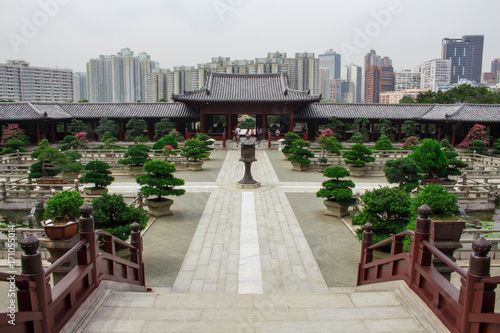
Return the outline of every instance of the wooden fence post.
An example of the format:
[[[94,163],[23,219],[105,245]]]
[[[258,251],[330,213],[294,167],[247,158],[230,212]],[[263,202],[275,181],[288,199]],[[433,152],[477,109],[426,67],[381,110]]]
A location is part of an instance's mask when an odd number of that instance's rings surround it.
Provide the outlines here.
[[[416,222],[416,227],[415,231],[414,240],[411,246],[410,255],[411,260],[410,279],[410,289],[415,282],[418,285],[415,280],[416,272],[415,267],[416,269],[417,260],[419,265],[429,266],[431,263],[431,255],[430,251],[426,249],[424,251],[423,245],[421,244],[424,240],[428,241],[430,237],[431,220],[429,216],[432,212],[431,208],[424,204],[418,208],[418,216]]]
[[[373,233],[372,231],[373,227],[371,223],[367,222],[364,226],[363,236],[362,237],[361,250],[360,261],[358,265],[357,287],[364,281],[364,271],[362,268],[364,264],[372,262],[373,258],[373,251],[366,249],[373,244]]]
[[[143,245],[140,229],[139,223],[135,222],[131,225],[131,245],[135,247],[134,249],[130,249],[131,255],[131,261],[139,265],[140,268],[139,277],[141,285],[145,286],[145,274],[144,265],[142,257]]]
[[[85,256],[86,263],[82,263],[81,260],[82,258],[79,257],[79,264],[92,265],[92,280],[94,280],[90,282],[90,286],[93,283],[96,287],[99,285],[98,276],[97,257],[98,253],[97,244],[97,239],[96,234],[94,228],[94,220],[91,214],[93,210],[91,206],[86,203],[80,207],[81,216],[79,219],[79,236],[80,240],[86,239],[88,243],[88,256]]]

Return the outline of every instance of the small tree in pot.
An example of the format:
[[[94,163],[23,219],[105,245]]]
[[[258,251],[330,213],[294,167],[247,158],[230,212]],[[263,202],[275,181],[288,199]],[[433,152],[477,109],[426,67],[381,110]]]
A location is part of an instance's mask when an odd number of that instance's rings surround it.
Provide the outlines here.
[[[285,154],[285,157],[289,157],[287,156],[292,153],[292,151],[293,145],[295,141],[300,139],[300,137],[298,134],[291,132],[289,132],[284,135],[285,140],[284,138],[283,144],[282,153]]]
[[[345,158],[345,162],[348,166],[352,176],[358,177],[362,177],[365,173],[366,168],[365,167],[366,163],[375,161],[375,157],[372,156],[372,152],[367,147],[360,143],[354,145],[347,151],[343,153],[342,157]]]
[[[202,159],[207,157],[208,153],[206,152],[206,148],[204,143],[196,138],[186,140],[184,146],[180,149],[182,150],[181,155],[186,157],[188,161],[188,168],[192,171],[197,171],[202,170],[202,166],[203,162]]]
[[[310,146],[309,142],[299,139],[294,141],[293,146],[291,150],[291,155],[287,159],[292,162],[293,169],[291,170],[298,171],[303,171],[307,170],[308,166],[311,162],[309,159],[310,157],[314,157],[314,153],[307,148]]]
[[[163,160],[155,160],[147,162],[144,166],[144,170],[146,174],[136,177],[136,181],[141,185],[140,193],[148,197],[155,196],[155,198],[146,200],[151,215],[155,216],[159,216],[172,214],[170,207],[173,203],[173,199],[163,198],[170,195],[179,196],[185,194],[185,189],[177,189],[174,187],[184,185],[184,180],[174,177],[172,174],[176,169],[174,165]]]
[[[329,178],[330,179],[322,183],[322,187],[316,194],[316,196],[325,198],[324,203],[327,208],[325,215],[329,215],[337,217],[342,217],[348,215],[348,208],[350,204],[354,203],[352,196],[352,190],[350,189],[355,187],[353,180],[343,180],[341,179],[350,176],[350,172],[344,167],[338,166],[326,167],[322,176]]]
[[[31,157],[38,159],[40,161],[30,165],[30,178],[42,178],[37,181],[40,183],[63,183],[67,182],[67,178],[55,178],[55,176],[65,170],[72,162],[70,158],[56,148],[52,147],[49,143],[47,139],[43,139],[33,151]]]
[[[414,159],[417,163],[421,169],[424,174],[424,182],[426,178],[428,181],[432,179],[439,180],[439,175],[442,174],[448,165],[448,161],[444,153],[441,149],[440,144],[436,140],[428,139],[423,139],[420,145],[415,148],[412,154],[407,157]]]
[[[100,195],[107,192],[107,186],[111,184],[114,180],[114,177],[111,176],[110,165],[105,162],[96,160],[95,161],[91,161],[85,165],[85,171],[84,176],[80,178],[80,182],[84,184],[87,183],[93,183],[95,187],[91,188],[84,188],[85,193],[89,195]]]
[[[80,215],[79,208],[85,203],[78,191],[63,191],[55,194],[52,198],[48,199],[45,205],[43,218],[47,219],[41,223],[48,237],[55,240],[60,239],[70,238],[77,232],[78,226],[77,220]]]
[[[399,158],[395,160],[390,160],[385,163],[385,169],[383,170],[386,178],[389,183],[398,183],[400,189],[410,192],[419,186],[419,181],[423,179],[420,169],[416,161],[410,158]]]
[[[121,164],[129,165],[130,173],[131,175],[136,176],[141,175],[139,174],[144,174],[143,170],[143,165],[147,162],[151,160],[148,153],[150,150],[150,148],[144,144],[136,144],[130,147],[129,147],[127,151],[124,155],[124,159],[120,159],[118,162]]]
[[[468,167],[468,164],[456,158],[460,155],[455,151],[455,149],[447,139],[442,139],[440,144],[445,155],[448,161],[448,165],[439,176],[445,179],[444,183],[450,184],[452,185],[456,184],[456,180],[452,180],[448,177],[453,176],[460,176],[462,173],[460,169]]]

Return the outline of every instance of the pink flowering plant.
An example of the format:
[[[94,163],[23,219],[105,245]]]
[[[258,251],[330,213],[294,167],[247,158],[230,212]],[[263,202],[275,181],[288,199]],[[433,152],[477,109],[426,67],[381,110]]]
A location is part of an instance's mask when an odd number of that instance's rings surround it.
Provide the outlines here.
[[[331,129],[327,128],[326,127],[316,139],[318,144],[322,147],[322,156],[319,160],[321,164],[326,162],[325,156],[326,150],[327,150],[335,154],[340,155],[340,151],[342,147],[341,143],[339,143],[334,135],[334,133]]]
[[[464,140],[458,145],[461,147],[469,147],[473,141],[477,140],[481,141],[487,145],[490,143],[490,139],[487,132],[486,126],[479,124],[476,123],[470,130],[468,134]]]
[[[162,155],[165,156],[165,160],[166,160],[171,156],[175,156],[178,154],[173,150],[174,148],[170,145],[165,145],[163,149],[162,150]]]
[[[406,139],[406,141],[402,144],[403,149],[412,150],[417,146],[419,145],[419,141],[417,137],[415,136],[411,136]]]
[[[19,124],[9,124],[3,132],[1,139],[0,144],[5,145],[10,141],[15,140],[19,140],[27,144],[29,143],[29,137],[27,136],[25,131],[21,128]]]
[[[87,138],[87,132],[81,131],[83,132],[79,132],[74,135],[76,139],[77,140],[83,143],[89,143],[89,140]]]

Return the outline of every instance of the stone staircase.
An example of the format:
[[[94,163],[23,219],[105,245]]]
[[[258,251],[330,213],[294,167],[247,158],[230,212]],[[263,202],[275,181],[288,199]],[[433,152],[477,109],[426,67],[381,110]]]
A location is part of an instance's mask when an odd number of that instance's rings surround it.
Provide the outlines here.
[[[102,284],[61,332],[288,332],[449,332],[424,304],[401,282],[386,283],[356,288],[331,288],[330,293],[314,294],[208,294],[172,293],[170,288],[155,288],[149,292],[139,292],[125,291],[123,284],[106,282]]]

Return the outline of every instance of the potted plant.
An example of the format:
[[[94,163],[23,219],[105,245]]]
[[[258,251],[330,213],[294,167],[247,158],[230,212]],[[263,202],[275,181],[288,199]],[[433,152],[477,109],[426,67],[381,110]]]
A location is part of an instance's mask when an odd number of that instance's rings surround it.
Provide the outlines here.
[[[297,133],[289,132],[284,135],[284,139],[282,143],[284,145],[282,149],[282,153],[284,154],[286,159],[289,157],[292,152],[293,145],[295,141],[300,139],[300,137]]]
[[[331,215],[339,218],[348,215],[348,206],[355,202],[352,198],[352,190],[350,190],[356,186],[352,180],[343,180],[341,179],[350,176],[350,172],[345,167],[339,166],[326,167],[323,173],[324,177],[330,178],[329,180],[322,182],[322,187],[316,194],[317,197],[327,198],[323,202],[327,209],[324,215]]]
[[[154,160],[146,163],[144,167],[146,174],[136,177],[136,181],[141,185],[140,193],[148,197],[154,197],[154,198],[146,200],[150,214],[157,217],[159,216],[172,214],[170,207],[174,201],[171,199],[163,197],[165,196],[179,196],[185,194],[185,189],[177,189],[174,187],[184,185],[184,180],[175,177],[171,174],[176,170],[174,165],[163,160]]]
[[[390,140],[386,135],[382,134],[375,143],[374,148],[374,150],[382,151],[386,151],[395,150],[395,149]],[[378,156],[382,157],[388,157],[388,155],[383,153],[380,155]]]
[[[325,155],[326,151],[330,153],[335,154],[339,157],[341,155],[340,151],[342,148],[342,144],[336,140],[335,136],[328,137],[326,136],[320,136],[317,141],[320,146],[322,149],[322,154],[320,158],[318,158],[319,166],[319,172],[323,172],[326,167],[326,162],[327,164],[328,160]]]
[[[358,132],[355,132],[348,141],[350,143],[355,143],[362,144],[364,140],[364,135],[362,133]]]
[[[360,177],[364,176],[366,168],[366,163],[373,162],[376,158],[372,156],[372,152],[367,147],[360,143],[356,143],[358,144],[353,145],[349,150],[344,152],[342,156],[345,160],[345,163],[348,164],[349,171],[350,171],[352,176],[356,177]]]
[[[63,191],[55,194],[52,198],[48,199],[45,205],[44,215],[43,215],[46,220],[41,222],[47,236],[52,239],[55,240],[65,239],[74,236],[78,229],[78,225],[77,220],[80,215],[79,208],[85,203],[78,191]]]
[[[403,149],[406,150],[414,150],[419,144],[419,139],[415,136],[409,136],[402,145]]]
[[[184,147],[180,148],[182,149],[181,155],[187,157],[188,169],[192,171],[197,171],[202,170],[202,166],[203,162],[202,159],[208,156],[206,149],[205,144],[196,138],[186,140]]]
[[[172,149],[176,149],[178,148],[178,144],[176,139],[171,135],[166,135],[153,144],[152,149],[156,151],[161,150],[163,150],[164,147],[168,145],[172,147]],[[162,154],[157,152],[158,156]]]
[[[494,146],[494,154],[499,155],[500,155],[500,138],[499,137],[496,141],[495,140],[493,144]]]
[[[420,169],[416,161],[410,158],[399,158],[395,160],[388,160],[385,164],[385,169],[383,170],[386,178],[389,183],[398,183],[400,189],[410,192],[419,186],[419,181],[421,181],[423,177]]]
[[[96,160],[95,161],[91,161],[85,165],[85,171],[84,176],[80,178],[80,182],[84,184],[87,183],[93,183],[95,187],[88,188],[84,188],[85,193],[89,195],[100,195],[104,193],[107,193],[108,189],[106,187],[114,181],[114,177],[111,176],[110,165],[105,162]]]
[[[448,165],[448,161],[438,141],[431,139],[423,139],[420,145],[416,147],[408,157],[415,160],[421,169],[424,175],[424,183],[428,183],[433,182],[442,183],[442,179],[438,177],[445,171]]]
[[[143,166],[146,162],[151,160],[148,153],[150,150],[150,148],[144,144],[136,144],[130,147],[129,147],[127,151],[124,155],[124,159],[119,159],[118,163],[129,165],[130,173],[133,176],[137,176],[145,173],[143,171]]]
[[[309,142],[299,139],[294,141],[293,146],[291,150],[291,154],[287,158],[292,164],[292,171],[305,171],[308,167],[311,162],[309,159],[310,157],[314,157],[314,153],[307,148],[310,146]]]
[[[202,141],[205,152],[208,155],[203,159],[210,159],[210,153],[215,149],[213,145],[214,145],[215,140],[214,140],[207,135],[199,133],[197,133],[196,137],[201,143]]]
[[[125,241],[130,235],[131,228],[130,227],[133,222],[139,223],[142,230],[146,226],[148,219],[147,215],[142,209],[127,205],[124,200],[123,195],[105,193],[92,201],[93,213],[95,224],[95,228],[103,230]]]
[[[68,179],[67,177],[56,177],[56,175],[60,173],[71,164],[70,158],[57,149],[51,146],[50,145],[47,139],[43,139],[33,151],[31,157],[38,159],[40,161],[30,165],[30,178],[38,178],[37,181],[40,184],[62,184],[67,183]]]
[[[439,176],[440,178],[444,178],[443,185],[455,185],[457,181],[449,178],[451,176],[460,176],[462,173],[460,169],[468,167],[468,164],[456,158],[460,155],[455,151],[455,149],[450,143],[447,139],[442,139],[440,144],[445,155],[448,161],[448,165]]]
[[[84,170],[84,168],[80,162],[79,163],[79,159],[81,159],[82,155],[76,151],[72,150],[62,152],[70,159],[70,161],[66,166],[63,172],[63,176],[68,177],[68,181],[71,182],[79,176],[80,172]]]

